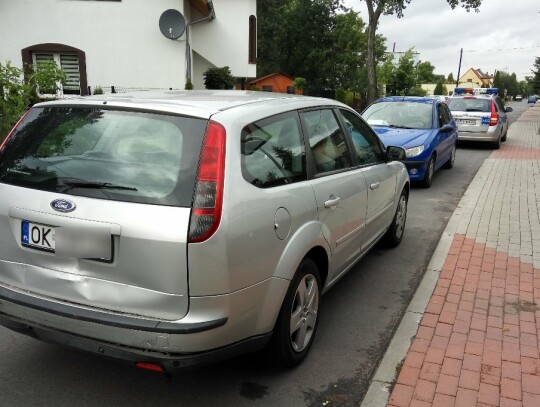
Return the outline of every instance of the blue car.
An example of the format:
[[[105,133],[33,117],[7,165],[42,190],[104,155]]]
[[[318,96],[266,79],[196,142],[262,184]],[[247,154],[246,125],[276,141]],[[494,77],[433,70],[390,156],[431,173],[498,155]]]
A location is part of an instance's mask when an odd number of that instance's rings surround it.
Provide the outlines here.
[[[437,99],[425,97],[396,96],[382,98],[374,102],[361,115],[372,127],[386,146],[400,146],[406,150],[406,158],[403,162],[407,167],[411,181],[416,181],[424,187],[429,188],[432,183],[434,172],[440,168],[452,168],[455,160],[458,131],[457,125],[451,113],[446,104]]]

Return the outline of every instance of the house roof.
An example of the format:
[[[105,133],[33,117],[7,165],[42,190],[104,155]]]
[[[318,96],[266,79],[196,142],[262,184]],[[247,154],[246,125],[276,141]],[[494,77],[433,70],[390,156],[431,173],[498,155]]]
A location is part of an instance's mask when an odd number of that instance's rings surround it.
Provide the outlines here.
[[[491,79],[492,76],[488,74],[483,72],[481,69],[477,68],[478,69],[473,69],[473,70],[480,79]]]
[[[461,80],[470,72],[471,72],[481,81],[491,81],[493,78],[493,76],[487,73],[484,73],[481,69],[477,68],[469,68],[459,79],[459,81],[463,81]]]
[[[255,84],[259,82],[263,81],[269,78],[276,76],[283,76],[291,80],[295,80],[294,79],[292,76],[278,72],[261,77],[250,82],[250,84]]]

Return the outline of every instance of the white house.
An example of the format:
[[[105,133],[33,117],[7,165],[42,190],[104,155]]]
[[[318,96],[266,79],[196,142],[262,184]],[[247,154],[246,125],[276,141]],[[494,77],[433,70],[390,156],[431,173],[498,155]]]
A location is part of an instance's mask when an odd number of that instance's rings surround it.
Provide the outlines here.
[[[229,66],[233,76],[240,78],[256,78],[256,0],[15,0],[0,0],[0,61],[3,65],[8,61],[21,69],[26,63],[31,64],[41,60],[55,60],[68,75],[68,81],[64,87],[64,93],[84,94],[98,86],[107,92],[113,85],[116,90],[129,89],[183,89],[187,79],[191,79],[195,89],[204,89],[203,73],[210,67]],[[177,39],[166,38],[160,30],[159,21],[163,13],[169,9],[177,10],[183,17],[184,33]]]

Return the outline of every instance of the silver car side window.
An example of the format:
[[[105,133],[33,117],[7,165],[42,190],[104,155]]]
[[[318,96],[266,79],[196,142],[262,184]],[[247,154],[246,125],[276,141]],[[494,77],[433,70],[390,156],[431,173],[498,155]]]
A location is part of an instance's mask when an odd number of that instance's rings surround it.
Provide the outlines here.
[[[260,188],[265,188],[283,185],[304,180],[306,179],[305,158],[305,151],[299,127],[297,112],[290,112],[261,120],[244,127],[241,134],[241,159],[242,173],[245,180]]]
[[[357,116],[353,113],[345,110],[340,110],[340,113],[348,130],[350,136],[355,149],[356,156],[360,165],[365,165],[372,164],[384,161],[384,155],[379,140],[370,128]]]
[[[321,109],[308,111],[303,113],[303,117],[306,127],[309,144],[314,160],[316,173],[320,174],[348,168],[352,166],[351,158],[345,137],[333,112],[331,109]]]

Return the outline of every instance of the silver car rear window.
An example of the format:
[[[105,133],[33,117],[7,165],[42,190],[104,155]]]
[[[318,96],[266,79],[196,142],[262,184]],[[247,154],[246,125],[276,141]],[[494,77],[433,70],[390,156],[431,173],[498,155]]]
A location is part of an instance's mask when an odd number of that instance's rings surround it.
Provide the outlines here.
[[[450,98],[447,103],[448,106],[451,111],[482,112],[491,112],[491,99],[481,98]]]
[[[32,109],[7,142],[0,154],[0,183],[35,189],[111,200],[187,207],[191,205],[199,156],[207,122],[203,119],[133,111],[125,111],[83,107],[49,107]]]

